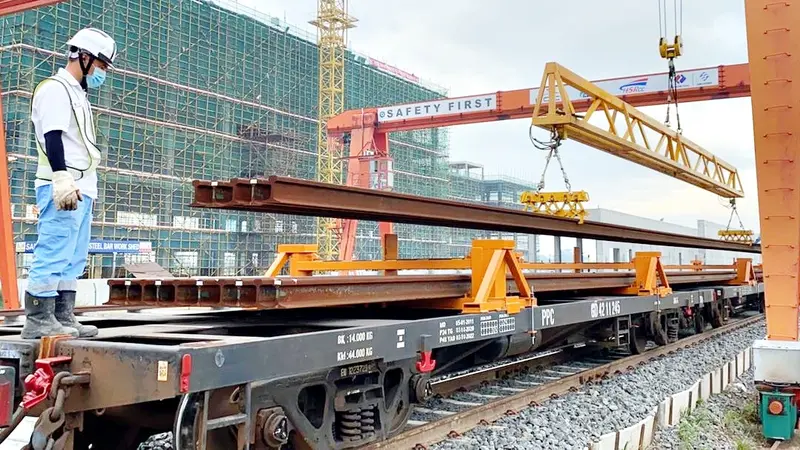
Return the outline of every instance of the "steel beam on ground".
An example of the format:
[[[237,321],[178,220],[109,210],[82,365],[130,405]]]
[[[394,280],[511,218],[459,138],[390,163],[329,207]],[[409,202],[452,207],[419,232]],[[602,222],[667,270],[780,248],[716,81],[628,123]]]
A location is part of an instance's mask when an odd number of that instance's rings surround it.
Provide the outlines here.
[[[271,177],[267,179],[234,179],[224,182],[194,181],[195,197],[192,206],[200,207],[339,218],[497,231],[527,234],[539,234],[666,246],[754,253],[761,253],[760,246],[729,242],[591,221],[580,224],[576,220],[490,206],[422,197],[383,191],[335,185],[282,177]]]

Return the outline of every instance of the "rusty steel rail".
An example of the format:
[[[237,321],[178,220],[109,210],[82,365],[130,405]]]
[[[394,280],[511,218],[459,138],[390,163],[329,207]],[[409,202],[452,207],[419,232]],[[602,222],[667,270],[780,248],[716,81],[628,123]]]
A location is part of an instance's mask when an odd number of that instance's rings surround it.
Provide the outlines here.
[[[247,179],[235,178],[229,181],[194,181],[194,207],[213,208],[387,222],[532,234],[539,234],[678,247],[760,253],[760,246],[751,245],[589,221],[580,224],[575,220],[534,213],[462,202],[457,202],[368,189],[344,186],[274,176],[267,179]]]
[[[109,279],[110,292],[108,305],[124,306],[171,307],[180,306],[217,307],[221,306],[264,309],[344,306],[376,303],[425,300],[430,301],[462,298],[470,292],[471,280],[470,275],[396,275],[392,276],[339,276],[256,278],[214,278],[210,277],[155,279]],[[624,288],[635,282],[635,276],[632,272],[624,273],[571,273],[525,274],[535,292],[597,291]],[[736,279],[735,272],[714,271],[709,273],[695,272],[667,272],[672,286],[696,284],[723,283]],[[507,279],[508,292],[519,292],[513,280]]]
[[[505,416],[515,414],[521,410],[534,406],[538,403],[580,387],[587,382],[619,372],[633,371],[636,366],[663,355],[671,353],[679,349],[697,345],[719,335],[731,332],[763,320],[764,314],[735,321],[716,329],[681,339],[676,342],[655,348],[639,355],[635,355],[604,364],[513,395],[495,400],[474,408],[407,430],[388,440],[361,447],[362,450],[423,448],[446,439],[450,436],[463,433],[484,424],[493,422]]]

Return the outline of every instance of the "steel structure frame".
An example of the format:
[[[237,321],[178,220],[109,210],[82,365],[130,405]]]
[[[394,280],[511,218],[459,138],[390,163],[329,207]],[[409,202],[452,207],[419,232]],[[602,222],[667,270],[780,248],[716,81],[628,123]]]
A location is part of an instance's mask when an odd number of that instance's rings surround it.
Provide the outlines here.
[[[541,111],[540,87],[423,102],[346,111],[328,121],[327,127],[332,147],[341,147],[346,140],[342,137],[348,134],[351,160],[359,162],[348,166],[348,185],[367,187],[372,176],[378,179],[388,178],[385,172],[391,169],[391,157],[389,153],[389,133],[394,132],[533,117],[538,102]],[[665,158],[634,145],[636,152],[646,158],[627,158],[676,177],[711,187],[703,175],[719,178],[726,177],[726,196],[740,197],[741,189],[738,174],[720,173],[731,166],[715,167],[713,173],[707,173],[712,156],[687,140],[679,140],[668,130],[657,128],[663,137],[654,148],[658,151],[666,142]],[[697,69],[678,72],[678,76],[690,81],[678,84],[682,102],[699,101],[749,96],[750,90],[750,77],[748,64],[738,64]],[[616,90],[621,101],[630,105],[625,111],[632,111],[634,107],[661,104],[665,103],[667,84],[640,87],[641,80],[667,79],[667,72],[622,78],[615,78],[584,83],[606,94],[602,98],[614,97],[604,91]],[[340,248],[351,250],[340,252],[339,259],[350,260],[355,246],[356,221],[343,220],[337,228],[342,230]],[[571,98],[571,109],[574,113],[592,111],[592,105],[598,102],[569,86],[564,93]],[[623,149],[630,149],[633,142],[633,122],[626,113],[628,133],[620,139],[613,127],[601,136],[615,135],[610,142]],[[582,219],[578,204],[560,208],[558,215]],[[381,235],[391,233],[391,224],[381,222]],[[693,168],[687,157],[693,153],[699,156],[696,164]],[[656,124],[651,120],[643,120],[638,116],[635,125]],[[604,105],[618,105],[617,101],[606,101]],[[549,205],[542,210],[549,210],[555,208]],[[645,148],[650,149],[645,137]],[[610,108],[616,113],[620,108]],[[625,154],[623,150],[614,154]],[[688,143],[685,148],[680,142]]]
[[[720,159],[662,123],[642,113],[629,104],[557,63],[549,62],[546,66],[532,116],[532,124],[547,129],[555,129],[561,138],[572,139],[608,153],[681,180],[726,198],[743,198],[744,192],[737,169]],[[578,115],[568,88],[573,88],[580,97],[589,98],[591,103],[582,116]],[[601,117],[601,123],[596,125],[589,122],[594,117]],[[624,124],[618,128],[616,117],[621,117]]]

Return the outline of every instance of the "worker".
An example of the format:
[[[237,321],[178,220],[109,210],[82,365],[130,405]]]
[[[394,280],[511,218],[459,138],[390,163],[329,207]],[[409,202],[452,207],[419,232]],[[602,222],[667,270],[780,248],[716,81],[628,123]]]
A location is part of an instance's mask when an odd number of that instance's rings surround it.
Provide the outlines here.
[[[91,231],[93,203],[98,193],[98,179],[96,170],[103,156],[97,145],[94,119],[88,96],[89,89],[97,89],[104,83],[107,71],[113,64],[118,52],[115,41],[107,33],[95,28],[86,28],[79,31],[66,43],[68,60],[66,65],[37,85],[33,94],[31,112],[38,152],[38,165],[35,178],[36,204],[39,211],[36,242],[25,295],[26,320],[20,336],[25,339],[37,339],[44,336],[69,335],[76,337],[90,337],[98,334],[97,328],[79,323],[74,314],[78,277],[82,276],[87,262]]]

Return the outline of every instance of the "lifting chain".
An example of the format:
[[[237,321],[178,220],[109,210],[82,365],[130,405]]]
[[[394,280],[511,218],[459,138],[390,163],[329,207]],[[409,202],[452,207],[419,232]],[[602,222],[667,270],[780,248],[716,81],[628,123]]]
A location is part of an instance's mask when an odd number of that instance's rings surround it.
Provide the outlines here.
[[[571,185],[559,153],[559,147],[563,139],[561,134],[557,128],[553,127],[551,130],[551,137],[549,142],[543,142],[533,137],[532,131],[533,127],[531,126],[529,133],[531,141],[536,148],[544,151],[548,151],[545,164],[540,181],[536,187],[535,192],[538,193],[544,189],[546,173],[552,157],[555,156],[559,164],[563,177],[567,191],[567,192],[571,192]]]
[[[62,430],[66,419],[66,414],[64,410],[64,405],[70,391],[70,387],[78,377],[74,377],[67,372],[60,372],[54,377],[49,396],[54,401],[53,405],[42,412],[34,426],[34,430],[29,443],[22,450],[63,450],[68,442],[72,442],[73,430]],[[56,436],[60,430],[60,435]]]
[[[669,68],[667,98],[667,105],[665,123],[666,127],[670,127],[670,104],[674,102],[676,115],[677,129],[677,133],[682,135],[682,130],[678,106],[677,74],[674,64],[674,58],[669,58],[668,60]]]
[[[738,212],[735,199],[730,199],[731,213],[726,229],[726,231],[731,231],[731,223],[733,219],[734,214],[739,222],[740,230],[745,230],[745,228]]]
[[[670,105],[674,103],[676,115],[677,129],[677,134],[682,134],[682,130],[678,106],[678,75],[675,68],[674,59],[682,54],[682,44],[681,37],[682,33],[683,1],[673,0],[674,30],[674,41],[670,45],[667,40],[668,22],[667,0],[658,0],[659,26],[659,44],[661,56],[668,60],[668,65],[669,69],[668,76],[667,105],[665,123],[666,127],[670,127]]]

